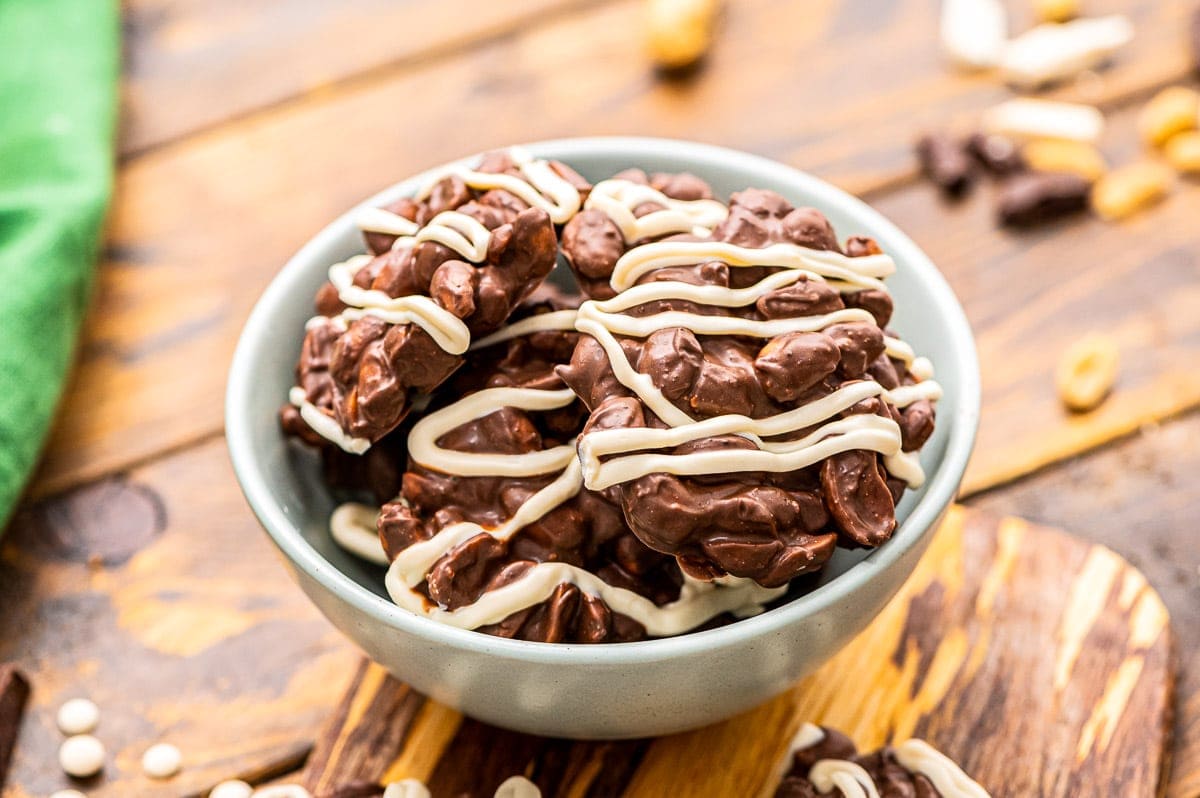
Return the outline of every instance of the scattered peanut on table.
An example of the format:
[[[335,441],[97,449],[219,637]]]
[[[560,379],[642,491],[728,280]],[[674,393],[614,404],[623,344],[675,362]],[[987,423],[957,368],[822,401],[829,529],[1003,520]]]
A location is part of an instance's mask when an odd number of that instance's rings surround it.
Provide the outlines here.
[[[1092,207],[1099,216],[1109,221],[1123,219],[1159,201],[1169,192],[1174,176],[1167,167],[1153,161],[1139,161],[1122,167],[1107,174],[1096,183],[1092,191]]]
[[[1174,86],[1162,90],[1143,107],[1138,118],[1138,128],[1143,139],[1149,146],[1156,147],[1162,146],[1175,134],[1195,129],[1200,123],[1200,92],[1181,86]]]
[[[1050,172],[1065,172],[1077,175],[1091,182],[1098,180],[1107,170],[1107,164],[1103,156],[1097,148],[1085,142],[1063,140],[1043,139],[1029,142],[1021,151],[1026,163],[1032,170]]]
[[[1098,407],[1112,389],[1117,377],[1119,361],[1119,352],[1115,341],[1106,334],[1093,333],[1072,344],[1063,354],[1059,362],[1056,377],[1056,385],[1060,399],[1067,408],[1075,412],[1086,412]]]
[[[1080,0],[1033,0],[1034,11],[1038,19],[1043,22],[1059,23],[1068,21],[1078,16],[1080,11]]]
[[[1164,148],[1164,154],[1167,160],[1174,169],[1185,174],[1200,174],[1200,131],[1189,131],[1179,133],[1169,139]]]
[[[647,38],[650,55],[657,65],[665,69],[684,69],[698,62],[708,50],[711,44],[714,26],[719,4],[718,0],[646,0]]]

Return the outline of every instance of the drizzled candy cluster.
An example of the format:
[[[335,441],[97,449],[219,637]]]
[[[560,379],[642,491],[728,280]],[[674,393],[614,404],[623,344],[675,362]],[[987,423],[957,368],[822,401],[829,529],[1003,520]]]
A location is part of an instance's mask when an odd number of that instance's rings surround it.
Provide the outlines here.
[[[343,504],[331,519],[333,537],[349,549],[387,565],[386,588],[399,605],[443,623],[508,637],[553,642],[614,642],[678,634],[762,611],[801,577],[819,572],[837,547],[876,547],[888,541],[896,526],[895,503],[924,479],[916,454],[932,432],[939,389],[930,365],[888,328],[893,303],[884,281],[896,265],[870,238],[840,240],[824,216],[767,190],[745,189],[723,204],[697,176],[624,172],[592,185],[570,168],[513,149],[433,174],[413,197],[365,212],[359,220],[369,253],[332,266],[307,329],[294,388],[281,414],[285,430],[321,449],[332,486],[372,493],[377,504]],[[576,278],[577,295],[543,284],[560,253]]]

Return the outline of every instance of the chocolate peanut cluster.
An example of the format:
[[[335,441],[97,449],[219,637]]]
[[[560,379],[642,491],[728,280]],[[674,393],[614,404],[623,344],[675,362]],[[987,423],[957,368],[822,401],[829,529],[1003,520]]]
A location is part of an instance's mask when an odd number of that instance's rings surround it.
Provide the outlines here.
[[[516,151],[490,154],[475,167],[450,170],[409,198],[375,211],[363,227],[368,256],[333,267],[305,336],[290,404],[281,413],[285,430],[322,450],[331,486],[374,496],[381,561],[390,562],[386,585],[396,603],[435,620],[500,636],[549,642],[618,642],[676,634],[760,611],[826,564],[837,547],[876,547],[896,529],[895,504],[922,476],[915,455],[933,431],[938,390],[927,367],[889,328],[893,302],[882,281],[894,266],[869,237],[840,241],[825,215],[768,191],[747,188],[722,205],[705,182],[692,175],[626,171],[593,186],[563,164],[534,160]],[[543,284],[560,250],[583,295],[575,297]]]
[[[836,454],[810,467],[779,473],[754,471],[686,477],[655,472],[621,484],[615,492],[636,535],[654,549],[676,555],[685,571],[701,579],[731,574],[774,587],[823,566],[838,545],[876,547],[888,539],[895,527],[894,507],[906,486],[885,470],[877,453],[856,449]],[[803,276],[791,284],[766,293],[746,307],[701,306],[686,299],[657,300],[628,310],[635,318],[680,311],[766,321],[827,314],[847,308],[866,309],[872,320],[830,325],[819,331],[786,333],[764,340],[735,334],[699,336],[684,326],[658,330],[644,338],[618,337],[624,357],[676,407],[697,421],[734,414],[760,420],[811,404],[852,382],[871,380],[888,390],[915,382],[904,361],[886,354],[885,330],[893,309],[889,294],[876,288],[841,293],[826,282]],[[843,253],[829,221],[813,208],[795,208],[776,193],[752,189],[733,195],[728,218],[712,232],[711,240],[760,249],[778,242],[817,250]],[[568,364],[557,371],[593,412],[584,436],[599,430],[668,426],[615,377],[609,354],[594,337],[583,337]],[[714,259],[694,266],[662,268],[642,276],[640,284],[666,280],[731,289],[747,288],[777,270],[770,267],[735,268]],[[847,407],[841,415],[874,414],[892,419],[900,426],[905,451],[918,450],[933,432],[934,411],[930,401],[920,400],[901,410],[876,396]],[[755,444],[736,434],[692,440],[670,452],[679,455],[724,449],[755,450]],[[609,234],[591,225],[574,238],[563,235],[567,258],[577,269],[580,258],[572,253],[595,251],[586,236]],[[880,253],[872,239],[851,238],[843,251],[850,257]]]
[[[849,738],[838,730],[806,724],[801,733],[802,743],[794,750],[790,767],[775,792],[775,798],[820,798],[845,791],[838,785],[856,785],[861,790],[871,787],[880,798],[986,798],[987,792],[951,760],[921,740],[909,740],[896,746],[886,746],[872,752],[860,752]]]
[[[553,222],[545,210],[531,206],[506,189],[474,189],[453,173],[438,181],[424,200],[401,199],[384,210],[423,229],[444,213],[453,212],[477,221],[488,233],[484,257],[475,263],[441,240],[418,240],[408,246],[395,246],[408,237],[368,230],[363,233],[372,258],[353,274],[353,287],[379,293],[379,299],[425,296],[464,324],[473,337],[497,331],[519,303],[541,283],[556,264],[557,242]],[[317,318],[310,322],[297,368],[298,382],[308,402],[333,419],[347,435],[374,443],[396,428],[410,410],[414,396],[430,393],[463,363],[462,354],[446,351],[423,327],[412,322],[393,323],[385,314],[355,314],[347,321],[345,294],[329,281],[316,297]],[[477,172],[521,176],[509,154],[494,153],[484,158]],[[282,410],[284,428],[314,443],[314,433],[291,404]],[[569,167],[556,163],[549,165],[561,177],[584,193],[589,185]]]

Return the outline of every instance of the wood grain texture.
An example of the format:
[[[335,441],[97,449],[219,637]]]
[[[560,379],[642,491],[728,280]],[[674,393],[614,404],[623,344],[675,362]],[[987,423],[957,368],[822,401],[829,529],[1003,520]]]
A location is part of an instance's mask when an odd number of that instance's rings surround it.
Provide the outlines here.
[[[453,59],[411,65],[228,125],[130,161],[120,173],[107,256],[79,364],[33,495],[46,495],[218,432],[224,375],[234,341],[253,300],[290,254],[330,219],[363,197],[413,172],[473,150],[549,136],[633,133],[675,136],[730,145],[786,160],[856,191],[877,191],[912,176],[908,147],[917,129],[974,111],[1006,95],[994,82],[947,73],[934,47],[933,3],[908,0],[879,9],[868,0],[796,4],[781,0],[748,0],[731,6],[708,67],[688,84],[655,81],[639,51],[635,1],[608,3],[481,44]],[[928,246],[947,236],[935,255],[952,277],[984,260],[1006,271],[1029,262],[1032,272],[1005,281],[1005,293],[974,318],[1004,328],[996,313],[1027,304],[1030,288],[1062,254],[1038,237],[1014,239],[980,224],[956,240],[969,250],[953,252],[949,219],[926,202],[897,202],[884,207]],[[1094,82],[1064,90],[1113,102],[1182,73],[1187,59],[1179,25],[1185,3],[1133,3],[1139,34],[1129,53]],[[1059,436],[1056,428],[1032,430],[1023,440],[1050,450],[1049,460],[1095,442],[1097,434]],[[1186,406],[1200,400],[1191,383],[1176,385],[1177,375],[1165,374],[1159,386]],[[418,117],[397,117],[379,110],[407,106],[413,97],[427,98]],[[1139,238],[1125,236],[1122,244],[1131,260],[1139,259]],[[1022,388],[992,379],[988,398]],[[1195,190],[1176,201],[1193,214],[1200,200]],[[1195,225],[1177,225],[1173,235],[1195,242]],[[1174,363],[1169,347],[1155,357]],[[978,329],[986,353],[989,329]]]
[[[42,798],[68,785],[55,756],[62,738],[53,719],[59,705],[69,697],[88,696],[103,709],[99,733],[110,752],[103,776],[82,785],[94,798],[178,798],[235,775],[266,778],[281,765],[290,771],[302,762],[317,727],[353,674],[357,657],[289,580],[236,488],[223,443],[215,440],[183,454],[23,509],[5,538],[0,553],[0,658],[17,662],[29,676],[34,692],[4,798]],[[173,742],[184,754],[184,771],[168,784],[151,782],[140,773],[142,751],[155,742]]]
[[[550,15],[587,7],[603,0],[524,0],[518,3],[500,3],[489,0],[400,0],[342,0],[336,3],[305,0],[126,0],[122,11],[127,54],[122,100],[121,153],[133,154],[275,104],[324,92],[341,82],[420,60],[451,55],[483,40],[510,35]]]
[[[1159,592],[1172,615],[1177,638],[1178,666],[1174,758],[1168,795],[1172,798],[1194,798],[1200,794],[1200,553],[1196,546],[1196,520],[1200,513],[1200,414],[1194,413],[1173,422],[1146,427],[1135,436],[1085,458],[1069,461],[1030,478],[978,497],[970,504],[990,512],[1015,513],[1046,524],[1068,524],[1121,554],[1142,571]]]
[[[1156,796],[1163,767],[1171,704],[1170,633],[1166,608],[1141,574],[1112,551],[1048,528],[956,508],[936,535],[929,552],[902,591],[866,631],[816,673],[779,698],[731,720],[693,732],[647,741],[595,744],[536,738],[489,728],[451,712],[412,712],[408,688],[385,675],[378,666],[365,664],[317,746],[302,779],[310,788],[359,779],[419,778],[428,782],[434,795],[488,795],[507,776],[523,772],[548,795],[705,796],[771,794],[792,736],[804,720],[841,728],[866,749],[913,736],[923,737],[958,761],[997,798],[1008,796]],[[355,739],[370,752],[355,750]]]

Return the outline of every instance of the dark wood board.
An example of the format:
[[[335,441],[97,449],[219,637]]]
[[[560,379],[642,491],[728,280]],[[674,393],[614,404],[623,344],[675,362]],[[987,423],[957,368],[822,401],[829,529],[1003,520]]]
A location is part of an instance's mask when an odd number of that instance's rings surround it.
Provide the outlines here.
[[[1174,756],[1168,795],[1178,798],[1200,797],[1200,551],[1197,527],[1200,507],[1200,414],[1194,413],[1176,421],[1146,427],[1133,436],[1087,457],[1072,460],[1035,476],[970,500],[971,506],[995,513],[1018,514],[1043,524],[1066,525],[1115,550],[1140,569],[1160,593],[1172,616],[1177,641],[1178,669]]]
[[[788,743],[803,720],[841,728],[865,748],[915,736],[926,739],[955,759],[996,798],[1102,795],[1149,798],[1159,793],[1171,707],[1171,635],[1166,608],[1139,572],[1110,550],[1054,529],[956,508],[939,531],[930,550],[899,595],[850,646],[784,696],[729,721],[692,732],[651,740],[595,744],[546,739],[501,731],[437,708],[373,665],[365,664],[320,738],[300,781],[319,792],[357,779],[422,778],[436,798],[454,795],[488,796],[508,775],[525,774],[547,795],[703,796],[770,795]]]

